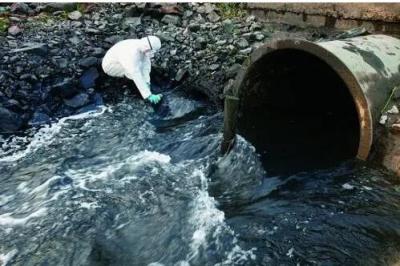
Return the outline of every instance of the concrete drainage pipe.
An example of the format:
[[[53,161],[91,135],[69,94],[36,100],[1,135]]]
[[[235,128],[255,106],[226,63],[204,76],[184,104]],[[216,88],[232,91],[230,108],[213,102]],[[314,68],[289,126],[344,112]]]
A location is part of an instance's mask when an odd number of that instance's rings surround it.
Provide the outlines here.
[[[355,157],[366,161],[370,152],[374,137],[374,126],[379,120],[381,110],[394,86],[400,85],[400,40],[389,36],[381,35],[371,35],[348,39],[315,43],[303,40],[286,39],[269,42],[255,50],[239,72],[234,83],[225,99],[224,136],[222,151],[227,152],[232,145],[236,131],[253,144],[264,159],[267,169],[279,171],[288,167],[294,170],[302,170],[315,166],[322,166]]]

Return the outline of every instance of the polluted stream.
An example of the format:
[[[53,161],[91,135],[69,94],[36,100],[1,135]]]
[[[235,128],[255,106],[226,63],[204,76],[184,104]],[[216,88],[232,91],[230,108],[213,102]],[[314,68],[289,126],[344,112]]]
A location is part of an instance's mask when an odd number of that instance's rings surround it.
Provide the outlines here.
[[[397,261],[400,248],[400,186],[395,177],[380,169],[355,161],[348,161],[331,168],[281,176],[269,175],[252,145],[239,136],[235,146],[229,155],[221,157],[219,150],[221,140],[222,114],[200,101],[171,92],[168,96],[171,109],[167,115],[160,116],[140,99],[128,98],[118,104],[102,107],[97,110],[64,118],[22,136],[16,136],[1,140],[0,165],[0,265],[339,265],[385,265]]]

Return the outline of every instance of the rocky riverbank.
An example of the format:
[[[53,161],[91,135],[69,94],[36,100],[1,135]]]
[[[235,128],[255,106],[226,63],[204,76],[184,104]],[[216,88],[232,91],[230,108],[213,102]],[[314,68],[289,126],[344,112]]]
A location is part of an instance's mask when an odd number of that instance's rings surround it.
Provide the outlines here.
[[[107,77],[102,73],[100,64],[106,50],[118,41],[129,38],[138,38],[152,34],[161,37],[163,46],[153,62],[153,80],[168,80],[171,87],[185,82],[184,88],[190,92],[198,92],[206,96],[217,105],[221,106],[223,89],[235,75],[240,65],[254,48],[271,38],[284,37],[300,37],[313,40],[328,36],[325,31],[314,29],[301,29],[280,24],[261,23],[241,9],[239,4],[144,4],[76,4],[64,3],[34,4],[17,3],[10,5],[2,5],[0,9],[0,27],[3,31],[0,37],[1,49],[0,56],[0,133],[16,133],[30,126],[37,126],[61,117],[92,109],[106,101],[115,101],[125,94],[135,94],[132,83],[126,80],[116,81]]]

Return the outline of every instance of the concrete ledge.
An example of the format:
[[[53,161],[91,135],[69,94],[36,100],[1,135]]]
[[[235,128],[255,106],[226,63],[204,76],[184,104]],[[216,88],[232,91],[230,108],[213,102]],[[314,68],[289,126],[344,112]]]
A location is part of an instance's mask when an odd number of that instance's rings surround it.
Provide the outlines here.
[[[285,23],[298,26],[309,26],[320,27],[324,26],[344,30],[356,27],[363,26],[369,31],[375,33],[384,33],[400,35],[400,4],[394,3],[387,3],[383,4],[379,3],[248,3],[247,6],[251,13],[261,19],[276,22]]]

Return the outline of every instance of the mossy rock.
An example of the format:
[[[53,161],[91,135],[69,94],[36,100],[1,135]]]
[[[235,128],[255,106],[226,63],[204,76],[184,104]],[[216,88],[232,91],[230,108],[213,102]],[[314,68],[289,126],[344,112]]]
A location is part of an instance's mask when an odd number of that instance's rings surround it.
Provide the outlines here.
[[[0,32],[6,32],[9,27],[10,24],[8,18],[2,17],[0,17]]]

